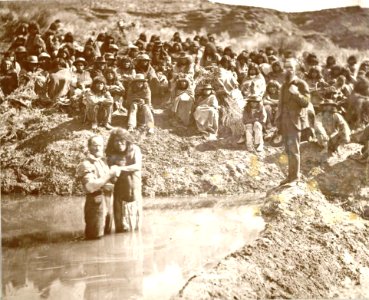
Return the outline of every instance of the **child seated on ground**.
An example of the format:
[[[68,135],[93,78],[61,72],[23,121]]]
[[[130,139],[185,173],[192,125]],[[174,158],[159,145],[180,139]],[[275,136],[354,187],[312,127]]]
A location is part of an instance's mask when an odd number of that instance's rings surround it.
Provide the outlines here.
[[[126,104],[129,111],[128,118],[128,131],[131,132],[135,129],[138,123],[147,128],[149,134],[154,134],[154,117],[152,112],[151,99],[151,91],[147,81],[143,74],[137,74],[131,83],[127,93],[127,99]],[[138,116],[141,116],[143,120],[139,120]]]
[[[266,91],[263,98],[263,102],[265,109],[267,113],[267,122],[266,127],[269,129],[276,126],[275,120],[276,118],[276,114],[279,102],[280,90],[281,85],[275,80],[271,80],[267,85]]]
[[[264,147],[263,134],[263,127],[267,119],[267,115],[264,107],[262,102],[262,98],[258,96],[253,95],[249,97],[249,98],[243,112],[243,124],[245,125],[246,139],[246,147],[248,151],[253,151],[255,145],[256,152],[262,152]]]
[[[86,119],[91,123],[92,129],[96,130],[99,124],[103,126],[108,130],[112,129],[111,122],[112,107],[113,103],[113,99],[110,93],[106,89],[106,82],[105,78],[101,76],[96,76],[92,83],[91,88],[86,94],[85,98],[86,112]]]

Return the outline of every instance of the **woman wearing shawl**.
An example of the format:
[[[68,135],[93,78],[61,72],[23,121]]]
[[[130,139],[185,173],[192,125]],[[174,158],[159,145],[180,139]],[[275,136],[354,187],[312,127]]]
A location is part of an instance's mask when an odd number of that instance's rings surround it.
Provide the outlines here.
[[[134,144],[134,141],[131,135],[125,129],[119,128],[111,132],[106,149],[107,162],[110,167],[119,166],[120,171],[120,175],[117,180],[114,187],[114,198],[113,202],[114,212],[114,219],[116,232],[135,231],[141,229],[142,219],[142,182],[141,178],[142,156],[140,148]]]
[[[195,106],[194,117],[198,129],[204,136],[211,140],[215,140],[217,137],[219,117],[218,108],[218,101],[215,95],[211,84],[207,84],[202,87],[200,96],[196,100]]]
[[[186,126],[189,126],[190,120],[194,99],[193,81],[184,75],[183,77],[179,77],[176,81],[174,93],[172,110],[176,117],[180,122]]]

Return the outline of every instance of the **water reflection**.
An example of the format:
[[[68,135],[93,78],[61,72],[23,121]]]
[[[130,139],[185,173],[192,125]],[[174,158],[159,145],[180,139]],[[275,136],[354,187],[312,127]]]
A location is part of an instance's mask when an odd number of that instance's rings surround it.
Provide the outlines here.
[[[230,208],[218,207],[190,210],[148,210],[144,212],[145,223],[142,232],[112,235],[96,241],[82,241],[47,244],[26,248],[3,248],[3,299],[153,299],[167,299],[181,288],[188,278],[205,266],[210,266],[230,252],[255,239],[264,226],[262,219],[254,215],[254,206],[242,206]]]

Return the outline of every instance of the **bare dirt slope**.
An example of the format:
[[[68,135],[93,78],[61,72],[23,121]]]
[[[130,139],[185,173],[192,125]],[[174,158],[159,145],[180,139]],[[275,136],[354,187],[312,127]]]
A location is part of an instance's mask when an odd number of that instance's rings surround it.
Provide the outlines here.
[[[369,232],[369,221],[363,221],[355,214],[346,212],[326,201],[322,195],[309,186],[304,184],[300,186],[272,192],[266,199],[261,211],[263,216],[268,220],[268,226],[260,238],[253,244],[245,247],[225,258],[214,268],[192,277],[174,299],[278,299],[282,298],[293,299],[315,299],[340,298],[363,299],[369,297],[369,251],[367,247],[367,239]]]

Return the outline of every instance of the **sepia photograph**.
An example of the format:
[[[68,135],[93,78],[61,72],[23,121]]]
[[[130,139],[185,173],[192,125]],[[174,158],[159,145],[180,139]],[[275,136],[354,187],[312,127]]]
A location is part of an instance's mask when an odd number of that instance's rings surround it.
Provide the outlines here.
[[[0,1],[0,143],[1,281],[0,298],[6,300],[137,300],[350,299],[369,299],[369,0],[280,1],[256,0],[44,0]]]

